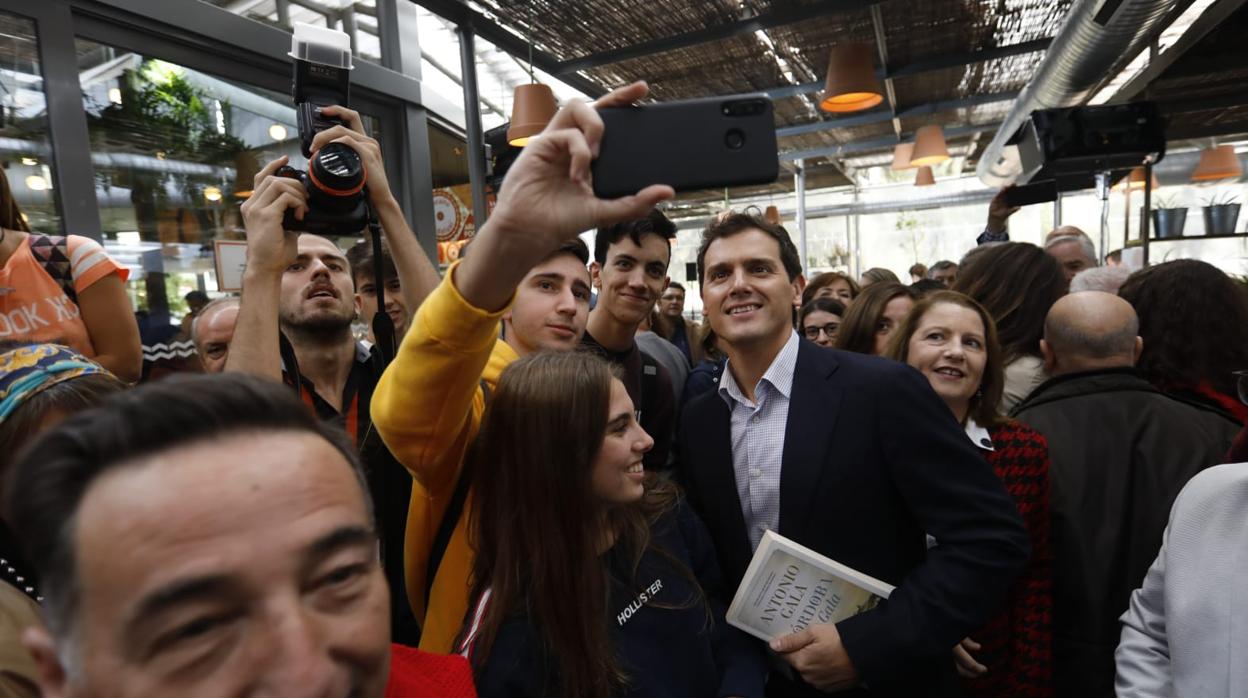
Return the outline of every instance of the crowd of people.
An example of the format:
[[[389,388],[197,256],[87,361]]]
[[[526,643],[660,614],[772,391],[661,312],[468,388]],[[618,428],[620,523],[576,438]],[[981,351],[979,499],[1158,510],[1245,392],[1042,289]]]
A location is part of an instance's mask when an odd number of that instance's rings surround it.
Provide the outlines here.
[[[1078,228],[1057,228],[1041,246],[1009,241],[1006,198],[993,199],[984,231],[961,259],[914,265],[908,285],[887,269],[806,276],[787,230],[750,212],[724,211],[704,225],[692,283],[674,283],[668,271],[676,228],[658,206],[674,192],[659,184],[618,200],[596,199],[588,174],[604,128],[593,106],[572,102],[510,167],[490,218],[442,276],[423,253],[386,181],[379,148],[351,109],[327,108],[345,123],[318,134],[312,149],[343,142],[361,154],[385,244],[362,242],[345,252],[329,239],[286,229],[309,211],[301,183],[275,175],[284,158],[263,167],[242,210],[249,250],[241,297],[196,298],[183,331],[194,343],[203,373],[142,383],[140,339],[125,292],[126,273],[91,239],[29,232],[6,185],[0,188],[0,694],[17,696],[198,695],[677,697],[936,696],[1235,696],[1247,680],[1236,626],[1245,623],[1242,509],[1248,500],[1248,408],[1240,402],[1237,371],[1248,369],[1248,290],[1203,261],[1170,261],[1133,273],[1101,258]],[[769,530],[895,588],[879,605],[835,623],[815,623],[762,642],[725,621],[754,553]],[[611,92],[598,105],[628,105],[647,94],[641,83]],[[705,322],[691,322],[684,305],[697,292]],[[366,343],[351,333],[357,317],[371,326]],[[578,234],[597,229],[592,250]]]

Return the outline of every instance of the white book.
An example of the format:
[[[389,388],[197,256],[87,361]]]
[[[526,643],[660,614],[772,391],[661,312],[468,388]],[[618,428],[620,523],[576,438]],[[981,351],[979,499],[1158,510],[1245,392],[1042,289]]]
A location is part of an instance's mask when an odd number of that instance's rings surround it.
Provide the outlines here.
[[[832,560],[771,531],[766,530],[725,617],[728,623],[765,641],[802,630],[813,624],[835,623],[875,607],[880,600],[888,598],[895,587]]]

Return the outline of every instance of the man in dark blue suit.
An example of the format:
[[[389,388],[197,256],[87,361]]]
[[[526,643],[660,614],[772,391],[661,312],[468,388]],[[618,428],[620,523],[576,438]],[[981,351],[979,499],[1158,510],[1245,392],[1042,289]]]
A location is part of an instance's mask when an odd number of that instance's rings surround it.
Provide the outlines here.
[[[713,221],[704,232],[698,256],[704,312],[730,357],[718,390],[693,400],[683,413],[679,470],[690,501],[708,524],[730,589],[738,585],[764,530],[771,529],[844,564],[897,586],[888,603],[834,625],[819,625],[772,641],[771,649],[794,669],[794,679],[775,672],[768,682],[768,696],[803,696],[850,690],[865,695],[927,696],[960,695],[951,649],[996,611],[1030,551],[1027,535],[1012,499],[924,378],[908,366],[885,359],[826,349],[797,338],[790,315],[804,285],[798,254],[784,229],[744,214],[729,214]],[[939,542],[927,550],[925,533]]]

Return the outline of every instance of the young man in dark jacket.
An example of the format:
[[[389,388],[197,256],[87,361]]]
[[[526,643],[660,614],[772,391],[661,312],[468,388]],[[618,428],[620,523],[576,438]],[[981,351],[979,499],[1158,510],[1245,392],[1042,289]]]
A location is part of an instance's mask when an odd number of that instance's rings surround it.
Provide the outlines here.
[[[1046,435],[1050,456],[1053,568],[1053,672],[1055,696],[1114,696],[1114,651],[1120,636],[1119,618],[1127,609],[1131,592],[1140,585],[1159,548],[1173,501],[1186,482],[1200,470],[1218,463],[1237,432],[1237,424],[1216,411],[1168,397],[1135,373],[1133,367],[1143,347],[1133,306],[1115,295],[1089,291],[1069,295],[1056,302],[1047,317],[1041,347],[1050,378],[1014,409],[1013,416]]]

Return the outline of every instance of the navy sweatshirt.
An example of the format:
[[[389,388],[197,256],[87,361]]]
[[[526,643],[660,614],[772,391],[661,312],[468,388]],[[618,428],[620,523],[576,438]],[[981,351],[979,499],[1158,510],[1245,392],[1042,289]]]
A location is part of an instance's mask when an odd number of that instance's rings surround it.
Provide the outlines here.
[[[715,698],[727,696],[763,697],[767,666],[753,639],[724,622],[725,607],[712,599],[731,597],[731,589],[726,594],[712,544],[705,526],[682,499],[677,507],[653,525],[651,548],[644,553],[634,579],[630,577],[628,554],[617,545],[602,556],[610,575],[609,622],[615,653],[630,682],[624,695],[633,698]],[[553,694],[559,677],[553,675],[555,664],[541,646],[540,634],[527,617],[516,615],[503,624],[476,683],[480,698],[538,697]],[[657,546],[682,563],[706,591],[711,617],[686,573],[679,572],[668,559],[653,550]]]

